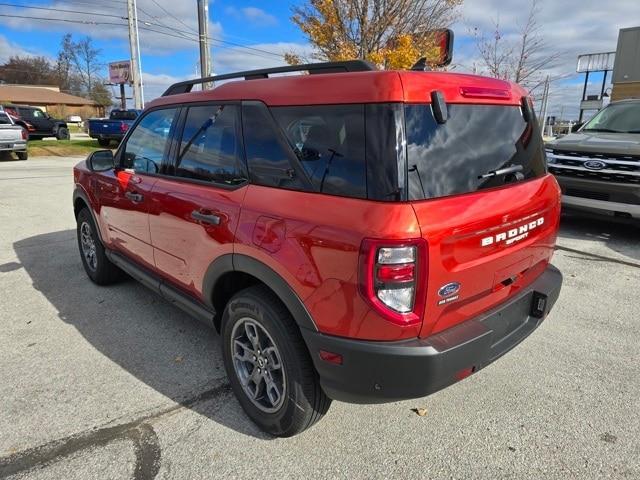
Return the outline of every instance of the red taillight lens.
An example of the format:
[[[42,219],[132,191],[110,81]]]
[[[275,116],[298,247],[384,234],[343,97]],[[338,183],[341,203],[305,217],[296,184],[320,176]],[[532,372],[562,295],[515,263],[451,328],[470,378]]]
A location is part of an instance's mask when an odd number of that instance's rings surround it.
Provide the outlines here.
[[[28,139],[28,135],[26,130],[23,127],[21,130],[21,135],[23,140],[27,140]]]
[[[336,353],[324,350],[320,349],[322,350],[319,350],[319,355],[322,360],[336,365],[342,365],[343,363],[343,358],[341,354]]]
[[[128,131],[129,125],[125,123],[121,123],[120,128],[121,132],[124,133]]]
[[[381,282],[398,282],[413,281],[414,279],[415,266],[412,262],[412,264],[392,266],[390,265],[379,266],[376,273],[376,279]]]
[[[365,239],[362,243],[360,257],[360,287],[361,293],[377,312],[391,322],[404,326],[413,325],[421,322],[423,313],[426,277],[426,242],[422,239],[414,239],[403,241],[394,241],[371,239]]]

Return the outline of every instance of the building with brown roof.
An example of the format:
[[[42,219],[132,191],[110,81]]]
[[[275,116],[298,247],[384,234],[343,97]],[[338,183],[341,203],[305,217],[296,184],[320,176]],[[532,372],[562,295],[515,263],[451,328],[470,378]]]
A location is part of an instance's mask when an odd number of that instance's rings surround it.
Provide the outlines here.
[[[57,86],[27,85],[0,85],[0,105],[5,104],[11,104],[26,105],[38,107],[46,111],[53,116],[61,118],[65,118],[71,115],[78,115],[85,118],[100,116],[104,116],[104,107],[98,104],[93,100],[61,92]]]

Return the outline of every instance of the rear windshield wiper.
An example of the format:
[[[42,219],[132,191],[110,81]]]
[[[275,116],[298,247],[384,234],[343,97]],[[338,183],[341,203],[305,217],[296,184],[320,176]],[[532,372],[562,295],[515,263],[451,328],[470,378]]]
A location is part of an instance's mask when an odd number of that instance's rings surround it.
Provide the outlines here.
[[[514,165],[512,166],[503,168],[495,170],[490,171],[483,175],[478,176],[477,178],[480,179],[492,178],[493,177],[511,174],[515,173],[522,172],[524,169],[522,165]]]

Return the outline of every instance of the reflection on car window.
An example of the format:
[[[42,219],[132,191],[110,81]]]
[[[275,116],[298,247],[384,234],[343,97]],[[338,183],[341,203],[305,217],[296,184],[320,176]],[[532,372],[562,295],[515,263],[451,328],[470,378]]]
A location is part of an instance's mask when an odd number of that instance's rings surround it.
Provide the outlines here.
[[[236,185],[242,183],[247,180],[239,161],[236,129],[237,107],[232,105],[217,106],[209,105],[189,108],[181,141],[175,172],[176,176],[214,182],[226,185]]]
[[[138,172],[157,173],[161,165],[167,146],[167,140],[174,120],[176,109],[163,109],[153,111],[146,115],[130,134],[126,144],[123,156],[122,166]]]
[[[0,124],[6,125],[10,125],[11,123],[11,121],[9,117],[4,113],[0,113]]]

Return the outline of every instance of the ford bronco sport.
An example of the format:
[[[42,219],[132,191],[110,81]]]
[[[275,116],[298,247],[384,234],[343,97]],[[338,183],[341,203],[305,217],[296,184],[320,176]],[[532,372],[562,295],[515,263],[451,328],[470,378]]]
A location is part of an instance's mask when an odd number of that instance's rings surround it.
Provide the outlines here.
[[[128,132],[115,154],[108,150],[95,152],[75,167],[74,207],[80,256],[88,276],[100,286],[117,280],[122,270],[221,333],[223,358],[231,386],[248,416],[268,433],[289,436],[310,427],[326,413],[332,399],[358,403],[386,402],[426,396],[476,372],[513,348],[539,326],[558,297],[563,276],[551,264],[560,214],[560,190],[553,176],[547,173],[544,148],[530,101],[522,88],[500,80],[441,72],[379,71],[364,62],[352,61],[250,71],[175,84],[148,106]],[[190,92],[196,82],[232,80],[208,90]],[[305,69],[309,75],[272,75]]]

